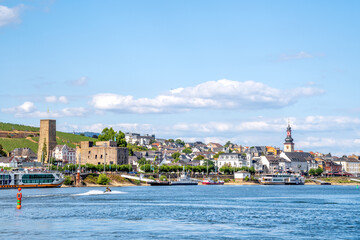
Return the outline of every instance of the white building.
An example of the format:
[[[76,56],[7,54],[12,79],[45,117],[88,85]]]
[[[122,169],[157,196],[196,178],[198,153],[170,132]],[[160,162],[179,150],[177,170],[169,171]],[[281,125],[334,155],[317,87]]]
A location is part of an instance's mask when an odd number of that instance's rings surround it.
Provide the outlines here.
[[[244,180],[246,177],[250,178],[251,174],[249,172],[241,171],[239,172],[235,172],[234,177],[236,179]]]
[[[219,168],[226,165],[233,167],[238,167],[240,168],[248,165],[246,164],[247,160],[240,154],[236,153],[222,153],[224,154],[220,154],[218,160],[217,159],[218,165]]]
[[[146,134],[145,136],[140,136],[140,134],[136,133],[131,133],[127,132],[126,134],[125,132],[125,139],[127,143],[139,145],[143,146],[150,145],[152,141],[156,140],[155,139],[155,135],[150,135]]]
[[[283,152],[280,154],[280,158],[282,158],[288,161],[288,163],[285,162],[278,165],[284,164],[285,171],[289,171],[297,173],[304,173],[308,171],[308,161],[313,158],[312,157],[310,153],[302,152]]]
[[[360,176],[360,162],[358,159],[352,158],[340,158],[334,161],[334,162],[342,165],[342,169],[345,173],[346,172],[350,173],[355,176]]]
[[[53,152],[53,156],[57,161],[61,161],[65,164],[76,164],[76,150],[69,147],[65,144],[66,145],[58,145],[54,148]]]

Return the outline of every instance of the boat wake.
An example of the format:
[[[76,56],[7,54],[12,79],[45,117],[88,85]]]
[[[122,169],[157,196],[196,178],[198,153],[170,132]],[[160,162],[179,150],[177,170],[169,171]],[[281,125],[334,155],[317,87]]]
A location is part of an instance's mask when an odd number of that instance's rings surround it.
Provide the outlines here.
[[[99,190],[91,190],[89,191],[84,193],[74,194],[71,196],[83,196],[96,195],[100,195],[107,194],[105,195],[114,194],[126,194],[126,192],[116,191],[106,192]]]

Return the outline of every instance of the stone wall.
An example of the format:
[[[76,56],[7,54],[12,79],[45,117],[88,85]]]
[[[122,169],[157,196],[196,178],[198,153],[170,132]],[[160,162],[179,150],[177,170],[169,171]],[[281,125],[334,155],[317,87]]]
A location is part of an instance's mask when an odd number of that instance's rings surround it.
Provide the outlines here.
[[[81,164],[86,164],[86,163],[98,165],[99,164],[104,164],[104,160],[106,165],[111,164],[120,164],[118,165],[128,164],[128,149],[121,147],[116,147],[116,143],[112,141],[97,142],[94,146],[92,141],[83,141],[80,145],[80,149],[77,149],[80,154],[81,158]]]

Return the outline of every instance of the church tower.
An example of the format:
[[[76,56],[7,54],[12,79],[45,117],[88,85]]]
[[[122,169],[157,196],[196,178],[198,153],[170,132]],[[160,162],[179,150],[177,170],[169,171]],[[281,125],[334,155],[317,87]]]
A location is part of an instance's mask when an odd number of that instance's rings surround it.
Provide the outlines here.
[[[288,123],[287,132],[287,137],[285,139],[284,148],[284,152],[294,152],[294,146],[293,139],[291,135],[291,130],[290,123]]]

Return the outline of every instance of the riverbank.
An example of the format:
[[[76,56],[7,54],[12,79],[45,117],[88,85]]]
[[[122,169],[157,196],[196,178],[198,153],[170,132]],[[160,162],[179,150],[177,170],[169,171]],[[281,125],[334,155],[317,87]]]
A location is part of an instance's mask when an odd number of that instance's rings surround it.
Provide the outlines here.
[[[111,182],[110,184],[106,185],[102,185],[90,183],[80,186],[81,187],[107,187],[105,186],[114,187],[122,187],[141,186],[150,186],[150,184],[142,183],[138,184],[132,183],[127,183]],[[254,182],[237,181],[235,182],[230,182],[224,183],[225,186],[229,186],[240,185],[238,186],[245,185],[261,185],[261,184]],[[353,182],[345,183],[332,182],[331,185],[342,186],[353,186],[360,185],[360,183]],[[312,181],[310,182],[306,182],[305,185],[321,185]],[[68,187],[77,187],[79,186],[71,185],[63,185],[61,186],[65,188]],[[204,185],[200,183],[199,182],[199,186],[210,186],[208,185]]]

